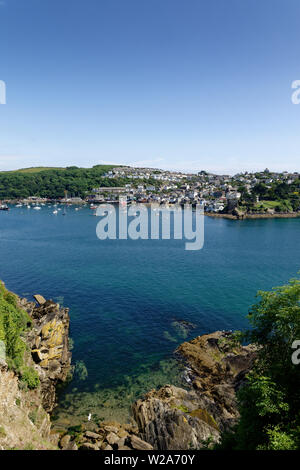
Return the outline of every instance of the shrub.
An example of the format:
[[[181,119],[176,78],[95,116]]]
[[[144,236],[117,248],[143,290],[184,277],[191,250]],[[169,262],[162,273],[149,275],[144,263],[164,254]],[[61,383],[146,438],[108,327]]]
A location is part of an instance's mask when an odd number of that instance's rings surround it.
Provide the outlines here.
[[[37,371],[31,367],[24,366],[21,372],[21,377],[22,377],[21,381],[30,389],[34,389],[38,387],[40,383],[39,377]]]

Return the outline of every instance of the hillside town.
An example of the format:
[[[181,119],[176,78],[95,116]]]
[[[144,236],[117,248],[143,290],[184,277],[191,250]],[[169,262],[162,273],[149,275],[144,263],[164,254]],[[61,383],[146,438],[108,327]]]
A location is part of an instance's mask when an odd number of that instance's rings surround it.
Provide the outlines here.
[[[250,173],[239,173],[234,176],[226,175],[219,175],[202,171],[196,173],[185,173],[146,168],[119,167],[109,171],[105,176],[113,181],[125,178],[131,181],[123,187],[104,187],[94,188],[92,192],[86,199],[95,202],[103,202],[117,200],[120,195],[126,197],[128,201],[136,201],[142,203],[181,204],[203,205],[206,212],[215,213],[234,210],[240,203],[249,203],[260,208],[259,203],[265,192],[280,185],[292,188],[294,184],[300,190],[300,176],[298,172],[291,173],[287,172],[279,173],[270,172],[267,168],[264,172]],[[276,211],[276,205],[266,203],[264,209],[270,213]],[[298,192],[294,190],[295,196],[298,196]]]
[[[137,168],[126,166],[115,167],[111,166],[99,178],[100,185],[85,191],[70,190],[71,185],[68,181],[80,181],[82,170],[75,167],[66,168],[66,173],[64,197],[42,197],[41,193],[32,194],[25,198],[18,198],[13,201],[18,204],[43,203],[53,201],[68,204],[82,204],[87,203],[94,205],[105,203],[117,203],[120,197],[129,204],[136,203],[155,204],[190,204],[194,206],[200,203],[207,214],[225,214],[262,213],[271,215],[277,213],[296,213],[300,211],[300,174],[296,172],[273,172],[266,169],[261,172],[250,172],[239,173],[233,176],[214,174],[203,170],[196,173],[187,173],[150,168]],[[1,210],[7,210],[7,203],[12,202],[10,198],[2,198]]]

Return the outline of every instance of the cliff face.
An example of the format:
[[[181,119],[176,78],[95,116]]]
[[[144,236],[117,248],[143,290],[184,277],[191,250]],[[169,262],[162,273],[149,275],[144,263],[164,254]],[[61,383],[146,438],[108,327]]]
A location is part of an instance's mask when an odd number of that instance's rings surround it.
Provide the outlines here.
[[[15,373],[9,370],[5,362],[0,360],[0,450],[17,449],[40,449],[55,449],[55,439],[52,440],[50,433],[50,417],[45,411],[42,405],[42,398],[40,390],[22,390],[19,380]]]
[[[68,309],[61,308],[52,301],[43,301],[43,305],[38,305],[25,299],[17,298],[17,306],[27,311],[32,320],[32,328],[23,337],[27,347],[24,357],[24,364],[34,369],[38,373],[40,384],[36,389],[27,389],[17,373],[9,369],[5,361],[0,360],[0,449],[52,449],[57,448],[58,436],[51,434],[51,426],[49,413],[54,409],[56,396],[55,391],[56,385],[66,379],[71,364],[71,355],[68,348],[69,320]]]
[[[71,364],[71,354],[69,350],[69,324],[70,320],[67,308],[62,308],[57,304],[50,300],[44,302],[38,306],[32,302],[27,302],[26,299],[21,299],[20,304],[27,312],[33,320],[33,327],[27,336],[26,341],[31,350],[32,358],[35,364],[35,368],[38,372],[41,384],[41,391],[43,399],[43,407],[47,412],[51,412],[55,406],[56,396],[56,388],[57,384],[66,380]]]
[[[133,413],[139,429],[140,437],[150,443],[156,449],[172,449],[176,450],[197,449],[203,448],[207,440],[214,442],[219,440],[220,432],[231,427],[236,422],[238,415],[236,400],[236,392],[243,382],[246,374],[252,366],[256,353],[252,346],[242,346],[234,344],[231,333],[216,332],[209,335],[205,335],[183,344],[178,348],[177,352],[186,363],[189,383],[193,387],[189,391],[169,385],[157,391],[153,390],[133,405]]]

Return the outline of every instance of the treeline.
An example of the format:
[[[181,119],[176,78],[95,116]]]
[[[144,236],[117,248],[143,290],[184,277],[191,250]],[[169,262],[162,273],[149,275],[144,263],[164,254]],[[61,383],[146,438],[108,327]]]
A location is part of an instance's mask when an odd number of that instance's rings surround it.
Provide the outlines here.
[[[130,181],[125,178],[112,179],[104,177],[105,173],[114,167],[110,165],[98,165],[91,168],[79,168],[74,166],[63,169],[50,169],[34,172],[4,172],[0,173],[0,199],[17,199],[32,196],[44,197],[54,199],[64,197],[64,192],[67,191],[69,195],[83,197],[95,187],[101,186],[105,187],[112,186],[123,186]]]

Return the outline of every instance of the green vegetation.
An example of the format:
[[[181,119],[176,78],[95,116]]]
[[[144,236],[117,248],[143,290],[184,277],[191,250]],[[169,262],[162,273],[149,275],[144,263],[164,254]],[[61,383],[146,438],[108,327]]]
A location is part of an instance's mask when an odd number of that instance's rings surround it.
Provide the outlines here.
[[[185,413],[189,413],[189,409],[183,405],[177,405],[173,404],[175,405],[171,405],[171,408],[175,408]]]
[[[31,320],[27,313],[17,306],[16,296],[5,289],[4,285],[0,281],[0,340],[4,342],[6,351],[7,362],[10,368],[18,369],[22,366],[23,362],[24,353],[26,349],[26,346],[20,335],[31,325]]]
[[[224,347],[234,351],[234,350],[239,348],[240,347],[243,336],[242,332],[238,331],[236,331],[233,333],[228,337],[220,338],[218,341],[219,346],[224,348]]]
[[[95,187],[123,186],[130,181],[126,178],[114,179],[110,179],[104,176],[106,172],[114,168],[112,165],[97,165],[92,168],[79,168],[75,166],[64,168],[34,168],[26,169],[10,172],[0,172],[0,199],[12,199],[25,198],[31,196],[45,197],[54,199],[64,197],[65,189],[70,194],[83,197]]]
[[[26,366],[24,363],[24,358],[26,349],[26,345],[22,338],[22,333],[31,326],[32,322],[28,314],[17,305],[17,297],[6,289],[3,283],[0,282],[0,340],[5,343],[6,361],[9,367],[20,374],[22,384],[27,388],[31,389],[36,388],[39,384],[39,380],[37,372],[31,367]]]
[[[26,366],[21,369],[21,379],[22,383],[26,385],[29,389],[34,389],[38,387],[40,383],[39,377],[37,372],[34,368]]]
[[[274,210],[276,212],[291,212],[300,210],[300,180],[296,179],[291,185],[283,181],[266,184],[262,181],[257,183],[250,194],[243,185],[239,186],[239,190],[241,193],[241,199],[239,203],[239,208],[248,212],[252,212],[263,213],[270,209]],[[258,177],[265,176],[264,174],[258,174]]]
[[[300,339],[300,280],[294,279],[286,285],[274,289],[270,292],[259,292],[260,300],[252,309],[249,314],[249,319],[253,328],[244,335],[245,339],[258,346],[258,358],[245,384],[238,393],[238,400],[241,418],[232,433],[223,434],[221,445],[216,447],[223,449],[246,450],[262,449],[269,450],[288,450],[300,448],[300,396],[299,392],[300,378],[300,365],[293,364],[292,357],[293,351],[292,346],[293,342]]]

